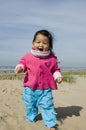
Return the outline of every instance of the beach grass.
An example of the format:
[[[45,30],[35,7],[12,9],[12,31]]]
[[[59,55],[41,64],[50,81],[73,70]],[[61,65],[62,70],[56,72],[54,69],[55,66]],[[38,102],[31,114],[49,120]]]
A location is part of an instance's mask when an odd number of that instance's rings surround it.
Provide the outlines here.
[[[0,80],[22,80],[23,79],[25,74],[23,73],[19,74],[7,72],[3,73],[5,72],[1,72],[0,75]]]
[[[70,70],[68,71],[62,71],[62,76],[63,82],[73,83],[76,82],[76,77],[78,76],[82,77],[86,77],[86,70]]]
[[[86,70],[70,70],[68,71],[64,71],[60,72],[62,73],[62,78],[63,82],[74,83],[76,81],[76,77],[77,75],[82,77],[86,77]],[[0,72],[0,80],[23,80],[25,75],[24,73],[18,74],[17,74],[13,72]]]

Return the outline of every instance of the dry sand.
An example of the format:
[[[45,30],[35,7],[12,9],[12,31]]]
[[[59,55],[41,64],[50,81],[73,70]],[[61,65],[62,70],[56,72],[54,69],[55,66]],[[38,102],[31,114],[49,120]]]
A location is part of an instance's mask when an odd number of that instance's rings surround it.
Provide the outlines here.
[[[60,85],[59,86],[59,90],[53,91],[54,100],[55,102],[55,108],[57,113],[59,114],[57,115],[58,123],[59,127],[58,125],[59,130],[86,130],[86,78],[81,77],[77,77],[76,83],[68,84],[70,83],[64,83],[64,82]],[[22,81],[20,80],[0,80],[0,130],[48,130],[48,129],[44,124],[41,117],[40,110],[39,111],[38,117],[38,121],[35,123],[26,122],[25,117],[25,107],[22,101],[22,90],[23,92]]]

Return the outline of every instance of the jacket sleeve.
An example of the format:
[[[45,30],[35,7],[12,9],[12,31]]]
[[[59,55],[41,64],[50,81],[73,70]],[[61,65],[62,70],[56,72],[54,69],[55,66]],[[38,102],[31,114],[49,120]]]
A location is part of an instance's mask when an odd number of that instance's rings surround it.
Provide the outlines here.
[[[52,68],[53,77],[55,80],[59,77],[61,77],[61,70],[58,66],[59,62],[60,63],[56,57],[55,59],[53,69]]]
[[[27,56],[26,55],[22,57],[19,61],[15,68],[15,73],[17,68],[18,67],[22,67],[24,73],[25,71],[26,73],[27,68],[26,63],[26,58]]]

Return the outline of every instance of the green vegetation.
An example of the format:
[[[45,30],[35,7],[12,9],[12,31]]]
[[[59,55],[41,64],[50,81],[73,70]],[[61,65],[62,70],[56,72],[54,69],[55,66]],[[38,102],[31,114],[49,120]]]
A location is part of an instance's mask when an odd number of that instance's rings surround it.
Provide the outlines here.
[[[23,79],[25,74],[18,74],[12,73],[8,72],[10,73],[6,72],[7,73],[2,72],[4,73],[0,73],[0,80],[17,80],[15,79],[20,80],[22,80]]]
[[[68,71],[62,71],[62,78],[63,82],[73,83],[77,80],[76,79],[77,76],[86,77],[86,70],[72,70]],[[23,80],[25,75],[24,73],[18,74],[16,74],[11,72],[7,73],[9,72],[1,72],[0,75],[0,80],[17,80],[15,79],[19,80]]]
[[[86,77],[86,70],[71,70],[69,71],[62,71],[62,76],[63,82],[66,82],[73,83],[77,80],[76,79],[77,76]]]
[[[62,74],[72,75],[85,76],[86,76],[86,70],[70,70],[68,71],[62,71]]]
[[[62,80],[63,82],[74,83],[75,81],[75,76],[73,74],[66,72],[62,72]]]

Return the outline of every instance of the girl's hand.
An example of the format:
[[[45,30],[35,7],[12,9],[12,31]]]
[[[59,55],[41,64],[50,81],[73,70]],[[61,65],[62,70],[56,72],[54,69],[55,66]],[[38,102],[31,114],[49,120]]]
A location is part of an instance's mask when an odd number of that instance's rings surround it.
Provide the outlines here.
[[[56,81],[59,85],[62,81],[62,77],[58,77],[56,80]]]
[[[17,67],[16,69],[16,73],[20,73],[23,72],[23,68],[21,67]]]

